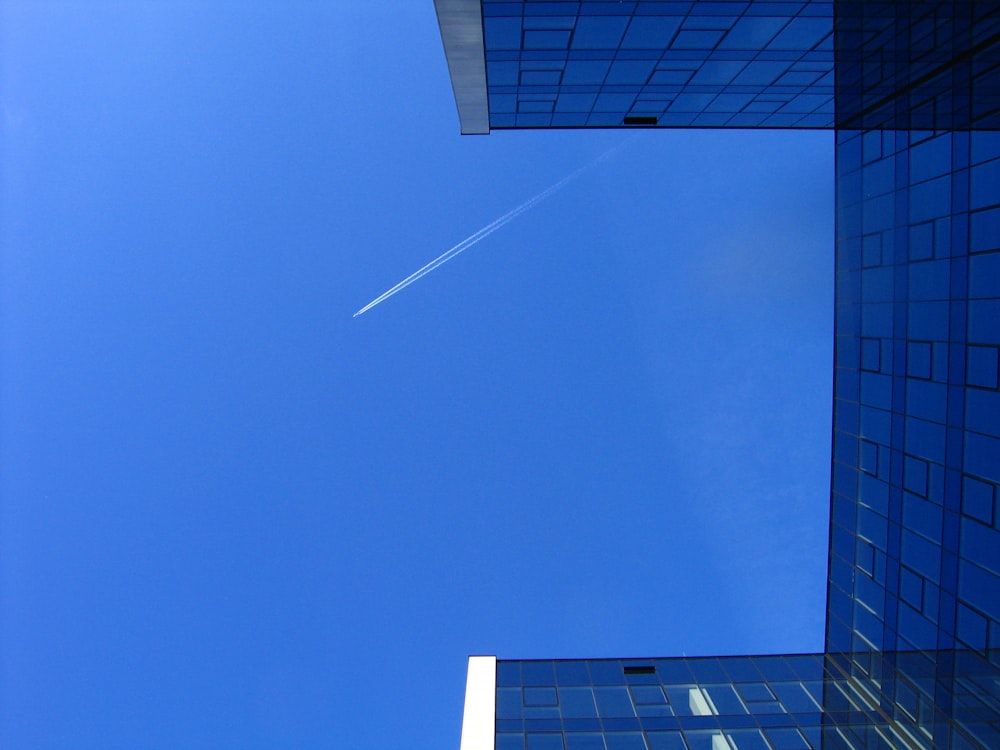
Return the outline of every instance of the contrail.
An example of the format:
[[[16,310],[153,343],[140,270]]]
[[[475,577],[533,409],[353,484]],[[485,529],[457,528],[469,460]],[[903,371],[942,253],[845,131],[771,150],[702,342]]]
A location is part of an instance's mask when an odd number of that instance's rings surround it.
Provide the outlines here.
[[[626,145],[627,141],[613,147],[543,191],[508,212],[463,240],[376,298],[353,314],[353,318],[359,316],[434,270],[482,240],[522,214],[554,194],[585,172],[608,158]]]

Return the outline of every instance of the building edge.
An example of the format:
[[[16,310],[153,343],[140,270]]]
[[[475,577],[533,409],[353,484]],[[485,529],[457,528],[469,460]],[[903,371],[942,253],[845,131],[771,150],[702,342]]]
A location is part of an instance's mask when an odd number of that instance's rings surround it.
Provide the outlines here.
[[[462,134],[489,134],[490,130],[486,76],[482,13],[480,0],[434,0],[434,3],[459,117]]]
[[[461,737],[460,750],[495,750],[496,681],[497,663],[497,656],[470,656],[468,660],[467,680]]]

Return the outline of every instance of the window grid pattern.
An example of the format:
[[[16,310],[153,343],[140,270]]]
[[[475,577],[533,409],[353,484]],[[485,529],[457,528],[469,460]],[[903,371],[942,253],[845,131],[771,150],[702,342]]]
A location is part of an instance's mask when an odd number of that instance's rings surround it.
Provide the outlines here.
[[[700,1],[536,2],[521,0],[482,0],[491,128],[604,127],[628,124],[665,127],[762,127],[827,128],[833,126],[833,3],[819,0],[769,3]]]
[[[794,750],[894,748],[907,745],[914,748],[988,748],[999,738],[1000,691],[996,664],[972,652],[946,652],[930,663],[919,654],[869,654],[868,672],[860,672],[851,658],[828,655],[763,656],[616,660],[497,661],[496,750]],[[953,696],[961,710],[945,713],[935,699],[942,690]]]
[[[1000,3],[953,0],[839,0],[835,3],[836,93],[837,127],[847,129],[909,129],[916,130],[980,128],[997,129],[1000,125]]]
[[[827,644],[828,651],[974,649],[1000,648],[1000,517],[996,508],[1000,474],[1000,392],[997,374],[1000,357],[1000,132],[839,131],[837,150],[837,290],[833,484]]]

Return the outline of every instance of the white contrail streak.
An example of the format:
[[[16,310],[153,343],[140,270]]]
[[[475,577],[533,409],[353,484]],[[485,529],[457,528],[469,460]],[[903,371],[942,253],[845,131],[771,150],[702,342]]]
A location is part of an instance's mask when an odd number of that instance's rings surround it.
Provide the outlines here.
[[[626,144],[622,143],[610,149],[540,193],[534,196],[463,240],[373,300],[355,313],[353,317],[359,316],[421,278],[482,240],[522,214],[554,194],[585,172],[608,158]]]

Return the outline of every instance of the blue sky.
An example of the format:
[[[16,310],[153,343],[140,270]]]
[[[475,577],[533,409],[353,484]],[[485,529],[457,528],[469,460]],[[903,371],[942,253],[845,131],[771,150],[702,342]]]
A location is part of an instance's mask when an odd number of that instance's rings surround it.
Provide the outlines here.
[[[13,2],[0,6],[3,123],[0,284],[0,742],[5,748],[346,747],[458,748],[466,655],[491,652],[507,658],[789,652],[822,649],[831,406],[833,142],[830,132],[643,131],[622,150],[455,260],[359,318],[351,313],[432,258],[628,137],[615,131],[500,132],[461,138],[432,3]]]

